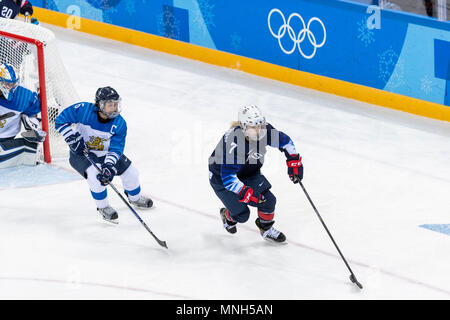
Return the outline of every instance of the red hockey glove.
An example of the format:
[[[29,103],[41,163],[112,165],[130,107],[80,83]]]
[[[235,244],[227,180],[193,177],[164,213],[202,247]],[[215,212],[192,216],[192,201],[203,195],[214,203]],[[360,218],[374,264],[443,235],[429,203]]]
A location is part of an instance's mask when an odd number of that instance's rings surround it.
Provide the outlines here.
[[[286,163],[288,167],[288,174],[290,179],[293,183],[297,183],[301,181],[303,177],[303,170],[302,159],[299,154],[293,154],[295,155],[291,155],[287,158]]]
[[[247,186],[244,186],[239,193],[239,194],[241,197],[241,199],[239,201],[247,204],[252,202],[257,204],[258,202],[259,204],[259,197],[257,197],[253,196],[253,194],[254,190],[251,188]]]

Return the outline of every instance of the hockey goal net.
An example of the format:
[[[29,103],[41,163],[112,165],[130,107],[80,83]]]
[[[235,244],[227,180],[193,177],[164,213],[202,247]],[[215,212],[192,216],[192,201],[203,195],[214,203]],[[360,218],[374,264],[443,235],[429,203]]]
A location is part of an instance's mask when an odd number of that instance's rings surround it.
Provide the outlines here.
[[[78,97],[63,64],[58,52],[54,33],[44,27],[17,20],[6,19],[0,18],[0,63],[9,63],[15,67],[20,77],[20,85],[39,93],[41,104],[41,111],[42,129],[47,132],[47,137],[43,145],[42,160],[48,163],[59,158],[67,158],[68,152],[66,144],[54,127],[55,119],[63,109],[79,101]]]

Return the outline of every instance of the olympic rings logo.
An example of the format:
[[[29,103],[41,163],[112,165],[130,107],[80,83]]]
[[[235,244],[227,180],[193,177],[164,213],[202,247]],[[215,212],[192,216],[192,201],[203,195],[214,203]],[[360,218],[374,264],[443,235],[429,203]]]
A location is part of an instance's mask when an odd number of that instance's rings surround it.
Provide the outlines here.
[[[280,10],[275,8],[271,10],[268,16],[268,25],[270,32],[278,41],[280,47],[282,51],[286,54],[292,54],[298,46],[299,51],[303,57],[307,59],[311,59],[315,56],[317,49],[322,47],[326,41],[326,29],[323,23],[319,18],[315,17],[311,18],[306,25],[305,22],[301,16],[297,13],[293,13],[289,16],[287,22],[284,15]],[[318,44],[314,35],[310,29],[311,24],[315,21],[321,25],[324,34],[322,42]],[[273,13],[277,13],[282,17],[283,23],[276,34],[271,27],[271,17]],[[307,38],[314,48],[313,52],[309,55],[305,54],[302,50],[301,46],[302,42]],[[293,46],[290,50],[286,50],[282,45],[281,40],[285,35],[286,31],[293,42]],[[301,22],[303,27],[296,36],[294,30],[291,26],[291,20],[294,18],[298,18]]]

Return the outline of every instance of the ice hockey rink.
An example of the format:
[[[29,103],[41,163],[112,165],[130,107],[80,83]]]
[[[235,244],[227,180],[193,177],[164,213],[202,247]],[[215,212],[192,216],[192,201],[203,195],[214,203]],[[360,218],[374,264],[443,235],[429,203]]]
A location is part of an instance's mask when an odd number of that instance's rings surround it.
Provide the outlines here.
[[[1,170],[0,193],[0,299],[360,299],[450,299],[450,124],[412,115],[270,80],[73,31],[47,26],[56,33],[60,54],[82,101],[92,101],[97,87],[109,85],[118,90],[123,100],[123,115],[129,127],[125,152],[139,170],[142,190],[154,200],[155,208],[137,211],[157,236],[168,243],[168,250],[159,246],[112,190],[108,192],[111,205],[118,210],[120,224],[114,225],[104,222],[97,213],[86,182],[74,173],[66,160],[47,165]],[[305,173],[302,182],[364,289],[360,290],[349,281],[349,273],[300,187],[291,183],[287,176],[284,156],[276,149],[269,150],[263,172],[272,184],[277,203],[275,227],[285,233],[288,244],[275,245],[263,240],[254,223],[256,216],[254,208],[248,223],[238,225],[238,232],[232,236],[224,230],[218,213],[221,205],[209,185],[207,164],[208,156],[236,116],[238,107],[244,104],[256,104],[263,110],[269,122],[292,138],[303,159]],[[120,178],[113,181],[121,189]]]

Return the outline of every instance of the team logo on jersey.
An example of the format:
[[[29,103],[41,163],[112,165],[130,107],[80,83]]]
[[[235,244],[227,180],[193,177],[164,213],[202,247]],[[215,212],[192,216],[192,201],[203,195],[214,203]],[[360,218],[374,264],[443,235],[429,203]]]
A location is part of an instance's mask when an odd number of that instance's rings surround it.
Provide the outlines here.
[[[4,128],[5,123],[6,125],[6,120],[1,120],[0,123],[0,128]]]
[[[103,143],[108,140],[106,139],[94,136],[90,136],[89,139],[88,143],[87,141],[86,143],[89,149],[99,151],[103,151],[104,149],[104,145]]]
[[[263,154],[253,151],[255,150],[250,150],[248,154],[248,157],[257,160],[263,157]]]

